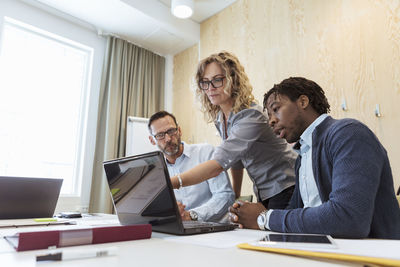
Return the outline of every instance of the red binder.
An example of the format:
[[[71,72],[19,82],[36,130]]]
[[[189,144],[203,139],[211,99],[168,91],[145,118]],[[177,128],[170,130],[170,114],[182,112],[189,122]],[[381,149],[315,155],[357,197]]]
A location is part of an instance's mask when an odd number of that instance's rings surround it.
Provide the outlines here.
[[[150,224],[144,224],[140,225],[114,226],[107,227],[89,228],[84,229],[62,230],[45,231],[35,232],[22,232],[12,236],[7,236],[5,237],[14,247],[18,251],[22,251],[40,249],[46,249],[50,247],[62,247],[80,245],[94,244],[142,239],[146,239],[151,237],[152,229]]]

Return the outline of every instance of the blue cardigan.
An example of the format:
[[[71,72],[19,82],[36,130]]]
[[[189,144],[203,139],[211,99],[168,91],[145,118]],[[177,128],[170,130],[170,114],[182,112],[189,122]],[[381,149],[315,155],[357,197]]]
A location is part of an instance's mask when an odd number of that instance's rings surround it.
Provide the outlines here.
[[[395,196],[391,168],[386,151],[371,130],[359,121],[351,119],[336,120],[328,116],[313,132],[312,157],[314,175],[322,203],[319,207],[304,208],[298,185],[299,179],[298,173],[301,160],[299,155],[296,162],[296,187],[287,210],[274,210],[271,214],[269,220],[269,226],[272,231],[302,233],[314,233],[329,234],[335,237],[348,238],[371,238],[400,239],[400,209]]]

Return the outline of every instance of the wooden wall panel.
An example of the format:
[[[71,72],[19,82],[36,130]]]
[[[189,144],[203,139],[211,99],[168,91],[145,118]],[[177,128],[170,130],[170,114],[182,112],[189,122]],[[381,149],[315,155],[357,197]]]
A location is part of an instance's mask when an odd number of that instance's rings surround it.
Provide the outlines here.
[[[400,1],[396,0],[240,0],[201,24],[201,42],[193,49],[201,51],[196,54],[192,52],[193,60],[184,60],[180,66],[174,66],[174,86],[188,90],[189,86],[180,84],[188,81],[182,81],[181,74],[190,69],[195,69],[198,59],[223,50],[227,50],[236,54],[244,66],[253,86],[256,99],[261,103],[263,94],[276,83],[290,76],[302,76],[314,80],[325,90],[331,105],[331,116],[338,118],[349,117],[359,119],[371,128],[387,149],[392,167],[396,189],[400,184],[400,139],[396,137],[400,128],[400,67]],[[209,141],[214,144],[219,144],[213,125],[205,123],[199,111],[187,110],[182,120],[190,122],[193,130],[191,141],[196,142]],[[382,117],[378,118],[374,114],[376,104],[380,104]],[[345,112],[340,107],[344,99],[349,109]],[[185,51],[174,58],[180,58],[188,52]],[[250,184],[246,184],[246,191],[251,189]],[[174,107],[182,103],[174,101]]]
[[[196,115],[195,109],[193,108],[196,104],[194,93],[192,78],[195,71],[198,60],[198,46],[196,45],[188,49],[187,49],[174,57],[173,66],[173,113],[176,117],[177,121],[181,128],[183,133],[182,138],[185,142],[193,143],[194,130],[197,125],[191,118]]]

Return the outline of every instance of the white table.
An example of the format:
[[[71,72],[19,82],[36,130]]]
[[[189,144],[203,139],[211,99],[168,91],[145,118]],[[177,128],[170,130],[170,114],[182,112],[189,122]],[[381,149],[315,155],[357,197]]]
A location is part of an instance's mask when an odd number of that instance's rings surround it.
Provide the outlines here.
[[[94,267],[111,266],[191,266],[199,266],[203,267],[214,266],[240,266],[244,267],[251,266],[358,266],[360,265],[341,262],[311,259],[268,253],[245,250],[237,248],[233,243],[229,246],[225,245],[231,238],[233,242],[243,241],[263,235],[262,231],[238,229],[229,233],[204,234],[190,237],[180,237],[153,232],[151,239],[120,242],[92,245],[79,246],[62,248],[62,251],[71,250],[82,250],[96,248],[118,247],[117,255],[113,256],[54,262],[36,262],[36,255],[47,254],[50,250],[38,250],[22,252],[16,252],[4,239],[0,240],[0,265],[9,267],[48,266]],[[115,215],[95,218],[86,218],[78,221],[80,225],[117,223]],[[16,230],[12,229],[0,229],[0,235],[7,235]],[[213,240],[214,236],[218,240],[207,246],[207,240]],[[30,227],[25,230],[35,230],[39,227]],[[400,249],[400,240],[398,244]]]

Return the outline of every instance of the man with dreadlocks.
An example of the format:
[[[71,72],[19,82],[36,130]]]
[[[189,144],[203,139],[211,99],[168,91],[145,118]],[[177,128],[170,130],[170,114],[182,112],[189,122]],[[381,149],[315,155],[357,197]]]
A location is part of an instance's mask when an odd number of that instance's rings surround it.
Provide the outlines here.
[[[231,209],[236,219],[243,227],[268,229],[274,231],[284,232],[328,234],[335,237],[348,238],[369,238],[400,239],[400,209],[395,196],[392,174],[387,152],[372,131],[359,121],[352,119],[337,120],[327,115],[330,106],[321,87],[313,81],[300,77],[286,79],[268,91],[264,96],[264,107],[268,112],[270,125],[276,135],[290,143],[296,142],[294,149],[299,155],[296,162],[296,186],[289,206],[285,209],[264,209],[257,218],[249,215],[255,213],[252,206],[245,203],[237,204]]]

